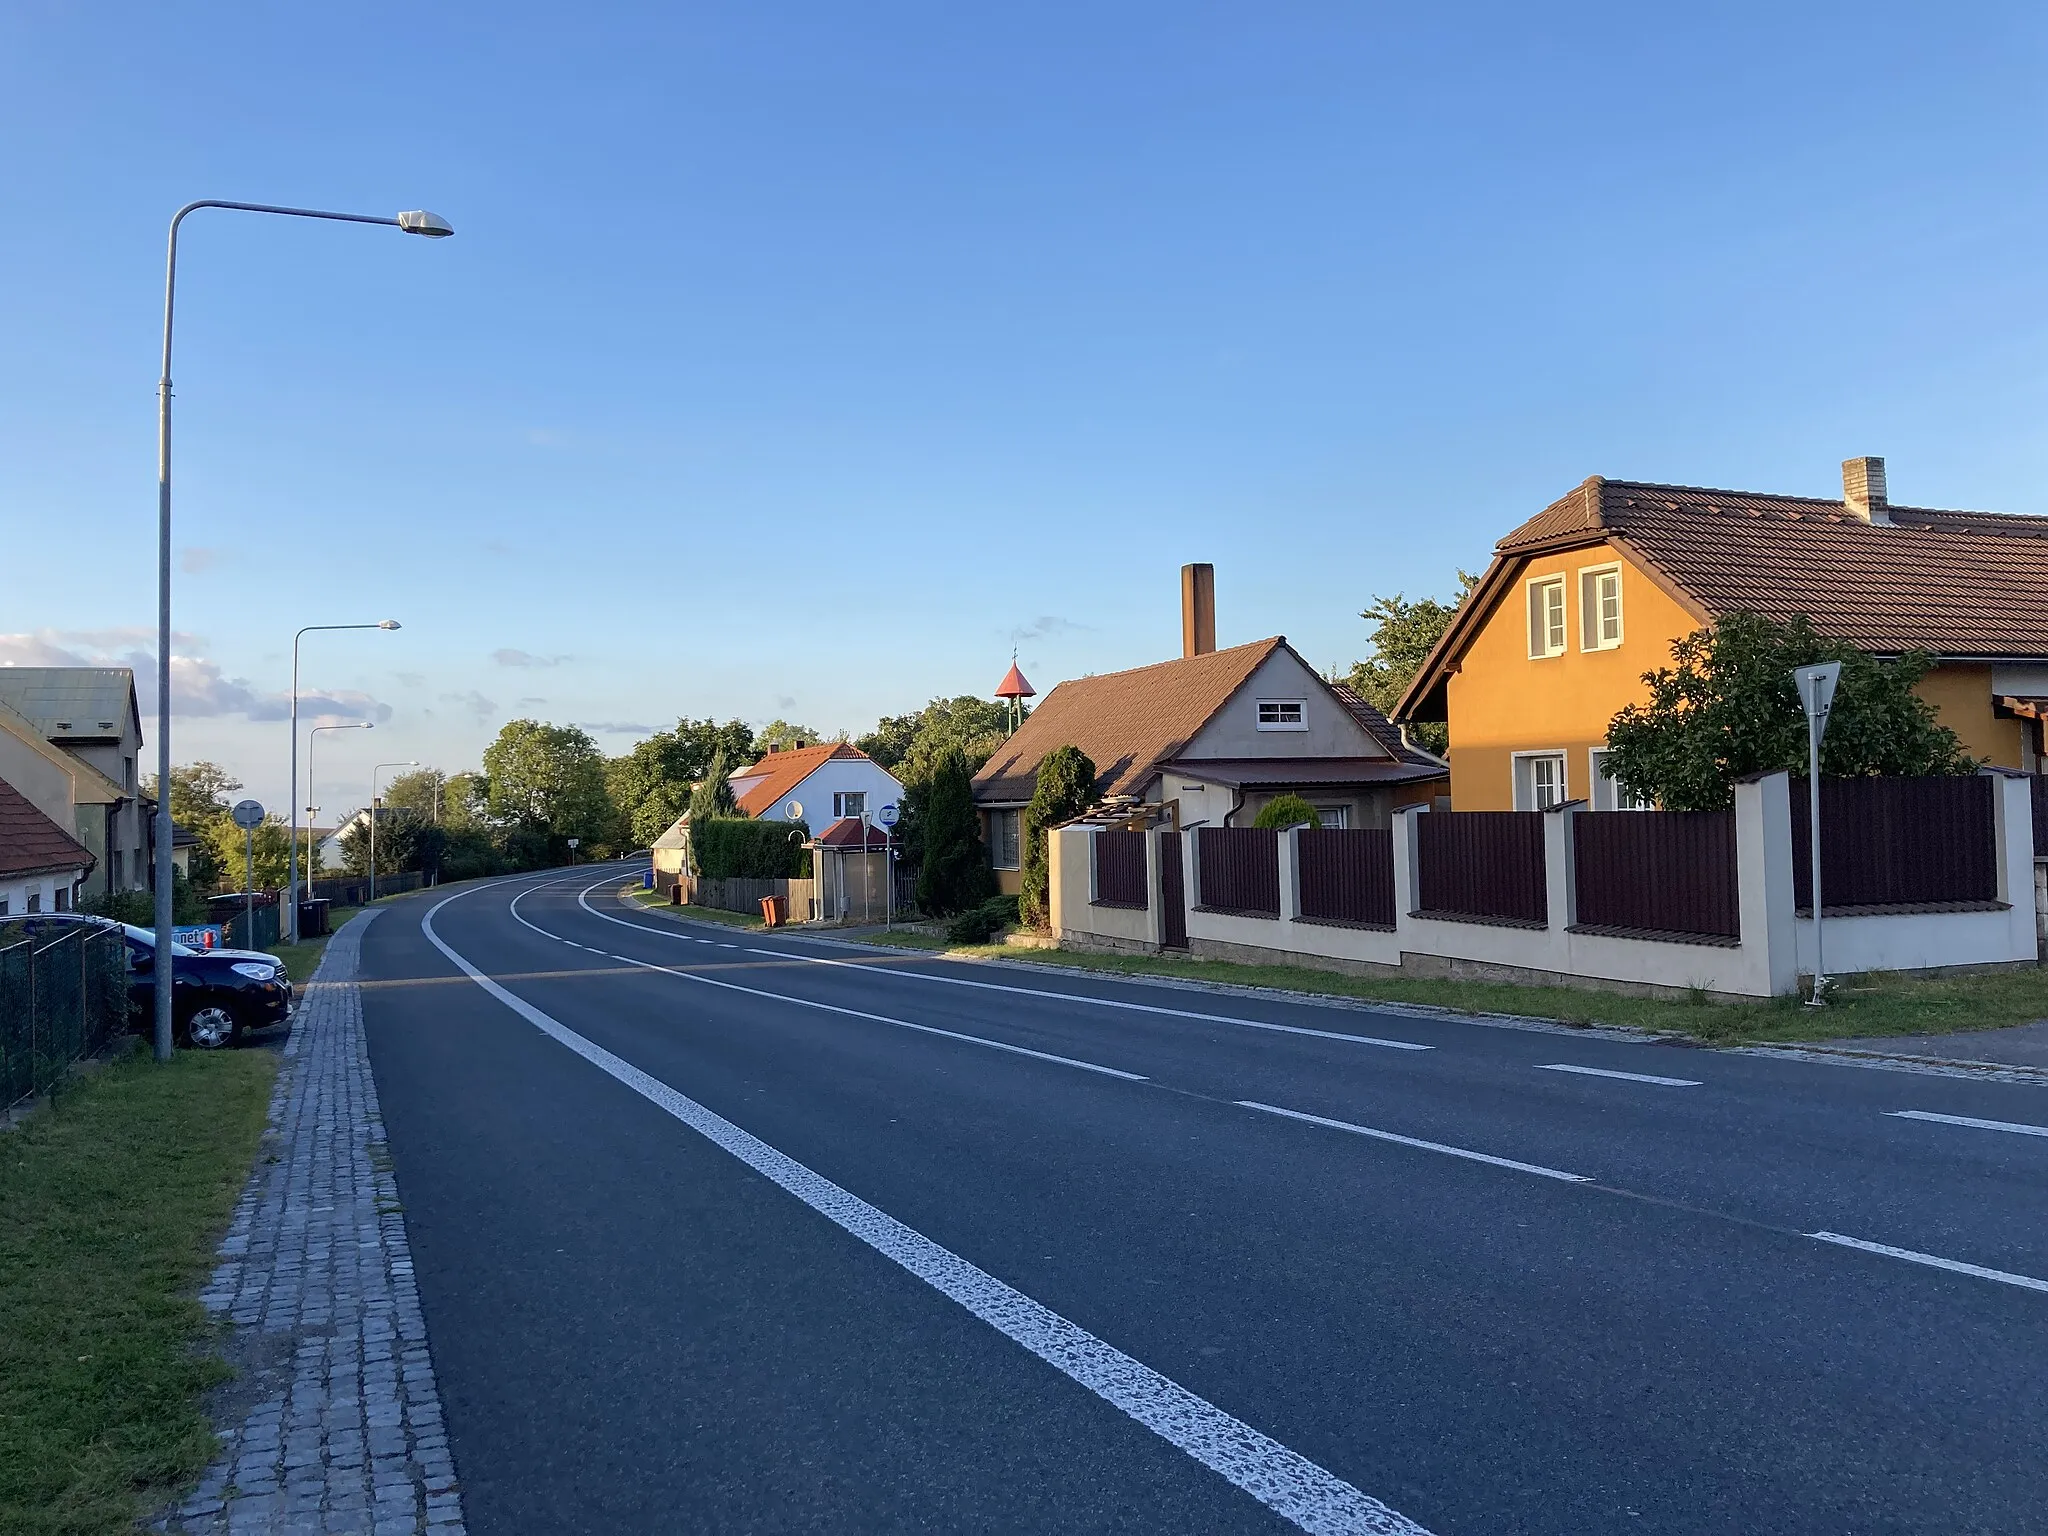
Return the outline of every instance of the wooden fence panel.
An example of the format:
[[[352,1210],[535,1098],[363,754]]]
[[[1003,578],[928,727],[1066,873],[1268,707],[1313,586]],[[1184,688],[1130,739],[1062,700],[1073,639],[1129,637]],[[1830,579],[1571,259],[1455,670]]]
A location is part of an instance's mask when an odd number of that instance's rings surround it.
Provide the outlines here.
[[[1392,833],[1383,829],[1305,830],[1298,834],[1299,915],[1306,921],[1392,929],[1397,925]]]
[[[1431,812],[1415,815],[1420,908],[1423,914],[1543,927],[1548,919],[1542,812]]]
[[[1741,937],[1734,812],[1609,811],[1577,813],[1572,820],[1578,925],[1733,940]]]
[[[1823,892],[1827,910],[1990,902],[1997,899],[1997,851],[1995,835],[1995,779],[1987,774],[1951,777],[1822,779],[1821,788]],[[1803,912],[1812,910],[1809,789],[1805,780],[1791,782],[1795,903]]]
[[[1145,909],[1149,904],[1149,883],[1147,875],[1144,832],[1100,831],[1090,837],[1095,862],[1093,904],[1107,907]]]
[[[1200,908],[1245,916],[1279,917],[1278,832],[1252,828],[1203,828],[1196,829]]]

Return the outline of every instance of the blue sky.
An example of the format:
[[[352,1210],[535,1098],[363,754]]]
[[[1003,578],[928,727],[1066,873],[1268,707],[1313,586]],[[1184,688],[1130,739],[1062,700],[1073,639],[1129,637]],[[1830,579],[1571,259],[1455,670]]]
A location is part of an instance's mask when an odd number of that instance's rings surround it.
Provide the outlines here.
[[[359,803],[372,762],[415,758],[461,768],[515,715],[584,723],[609,752],[686,712],[847,728],[999,680],[1014,644],[1037,685],[1175,654],[1179,563],[1215,561],[1223,644],[1284,632],[1319,666],[1357,656],[1374,592],[1447,593],[1502,532],[1590,474],[1812,494],[1838,493],[1842,457],[1886,455],[1896,501],[2048,513],[2042,78],[2048,17],[2038,6],[602,6],[94,6],[18,0],[0,13],[0,514],[0,659],[146,653],[154,625],[154,411],[164,223],[181,201],[206,196],[450,217],[455,240],[212,212],[188,221],[179,287],[176,620],[190,695],[175,755],[216,757],[282,808],[287,734],[275,716],[296,625],[400,617],[401,633],[308,638],[306,686],[379,729],[322,738],[321,805]]]

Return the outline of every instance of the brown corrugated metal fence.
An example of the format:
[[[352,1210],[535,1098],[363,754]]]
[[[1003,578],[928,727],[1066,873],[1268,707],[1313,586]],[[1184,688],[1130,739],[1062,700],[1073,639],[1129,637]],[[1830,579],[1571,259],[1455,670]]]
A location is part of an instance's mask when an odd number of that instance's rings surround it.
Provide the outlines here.
[[[1997,899],[1994,776],[1975,775],[1955,777],[1822,779],[1821,787],[1823,893],[1827,909],[1987,902]],[[1806,781],[1797,778],[1790,783],[1795,899],[1802,911],[1812,906],[1809,791]]]
[[[1733,812],[1610,811],[1578,813],[1572,821],[1578,926],[1627,929],[1733,940],[1740,936],[1735,824]]]
[[[1539,926],[1548,922],[1542,812],[1453,812],[1418,813],[1415,817],[1420,910],[1424,914]]]
[[[1298,882],[1301,918],[1309,921],[1393,929],[1396,925],[1396,909],[1392,833],[1383,829],[1303,830],[1298,835]]]
[[[1200,909],[1253,916],[1278,917],[1280,910],[1278,868],[1278,832],[1252,828],[1204,828],[1196,829]]]
[[[1149,886],[1146,865],[1144,832],[1100,831],[1090,837],[1096,865],[1093,904],[1110,907],[1145,909],[1149,903]]]

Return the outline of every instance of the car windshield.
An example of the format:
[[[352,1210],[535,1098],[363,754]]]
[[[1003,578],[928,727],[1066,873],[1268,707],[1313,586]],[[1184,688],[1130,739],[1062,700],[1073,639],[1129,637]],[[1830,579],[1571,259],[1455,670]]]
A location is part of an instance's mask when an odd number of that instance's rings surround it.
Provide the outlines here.
[[[155,934],[152,930],[124,924],[123,930],[128,939],[153,949],[155,943]],[[172,954],[189,956],[202,952],[174,941],[172,947]]]

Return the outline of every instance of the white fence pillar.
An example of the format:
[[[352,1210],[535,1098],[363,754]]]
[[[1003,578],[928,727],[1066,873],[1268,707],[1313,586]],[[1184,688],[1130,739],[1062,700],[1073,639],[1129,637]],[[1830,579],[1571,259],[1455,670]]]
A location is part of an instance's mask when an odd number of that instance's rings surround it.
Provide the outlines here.
[[[1584,804],[1578,801],[1569,801],[1547,809],[1543,820],[1547,927],[1552,932],[1568,932],[1577,922],[1575,864],[1573,836],[1575,817]]]
[[[1300,916],[1299,847],[1300,827],[1290,827],[1279,833],[1278,855],[1279,915],[1283,924],[1291,923]]]
[[[1430,812],[1427,803],[1398,807],[1391,820],[1395,889],[1395,912],[1397,932],[1421,907],[1417,826],[1416,817]]]
[[[1758,979],[1772,995],[1789,995],[1798,990],[1797,920],[1794,893],[1789,775],[1780,771],[1736,784],[1735,809],[1740,943],[1756,956]]]

